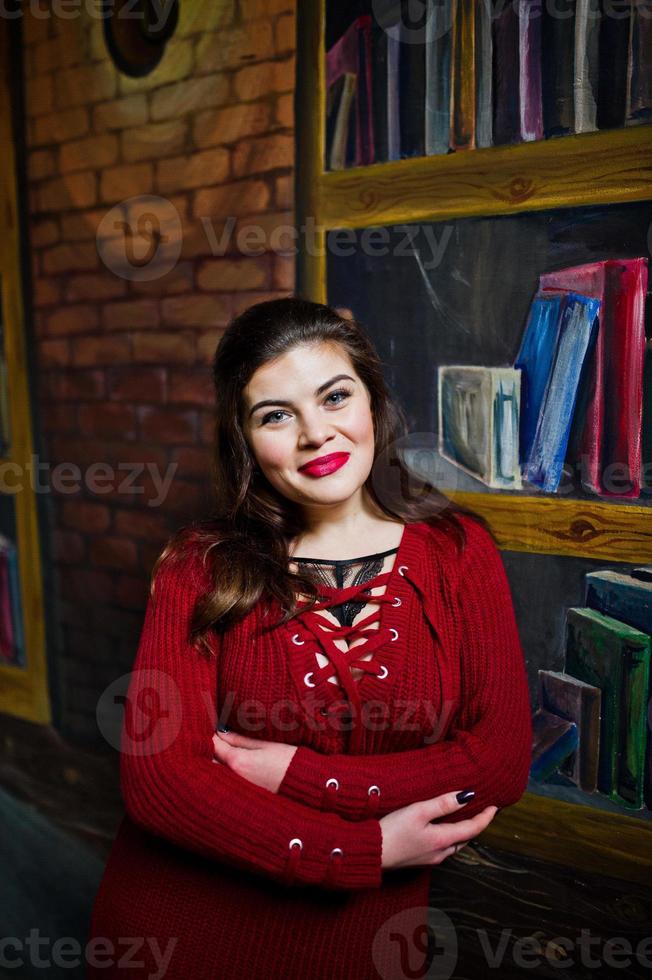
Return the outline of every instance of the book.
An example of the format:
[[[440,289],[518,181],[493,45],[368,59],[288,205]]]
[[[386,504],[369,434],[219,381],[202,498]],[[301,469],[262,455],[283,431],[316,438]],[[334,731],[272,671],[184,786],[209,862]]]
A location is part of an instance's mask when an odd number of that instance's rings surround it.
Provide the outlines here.
[[[476,25],[475,29],[476,39],[475,49],[476,59],[475,73],[476,79],[476,107],[475,140],[477,148],[490,147],[493,143],[493,129],[492,125],[493,105],[493,57],[492,12],[491,4],[482,0],[476,6]]]
[[[630,47],[628,59],[628,91],[626,107],[626,125],[634,125],[648,122],[652,117],[652,20],[647,0],[633,0],[632,17],[632,26],[630,34]]]
[[[520,111],[519,102],[520,80],[519,45],[519,23],[518,13],[513,4],[507,3],[493,12],[493,83],[494,100],[493,123],[493,141],[495,145],[512,143],[520,141]]]
[[[566,672],[602,690],[602,706],[597,787],[600,792],[627,808],[643,807],[647,732],[647,692],[649,687],[650,635],[591,608],[572,607],[567,610],[566,625]]]
[[[543,139],[542,92],[542,63],[541,13],[536,4],[529,3],[518,6],[519,34],[518,40],[519,80],[519,125],[520,137],[524,142]]]
[[[18,566],[17,550],[14,542],[4,535],[0,535],[0,660],[15,666],[24,665],[24,640]]]
[[[586,355],[595,336],[596,317],[600,306],[600,301],[571,292],[567,294],[561,310],[558,338],[552,361],[550,373],[529,455],[524,461],[523,474],[526,480],[546,491],[553,492],[558,488],[562,472],[579,383]]]
[[[399,36],[400,44],[398,58],[400,153],[402,158],[425,155],[425,110],[426,88],[426,45],[425,40],[427,8],[424,4],[421,12],[423,16],[415,23],[401,19],[399,26]]]
[[[518,454],[520,387],[520,370],[508,367],[445,365],[438,368],[439,453],[490,487],[520,489],[521,483]]]
[[[513,365],[521,370],[520,434],[519,442],[521,459],[526,460],[530,456],[557,345],[563,296],[558,294],[548,295],[536,294],[532,302],[520,346]]]
[[[599,44],[601,11],[600,0],[577,0],[576,5],[574,51],[574,76],[573,93],[574,127],[576,133],[593,131],[597,129],[597,111],[599,68]]]
[[[401,156],[400,101],[400,77],[399,66],[400,44],[398,27],[394,30],[388,33],[387,48],[387,106],[388,128],[388,160],[398,160]]]
[[[442,0],[433,4],[426,22],[425,152],[429,155],[448,152],[450,132],[451,71],[451,39],[452,19],[454,7],[453,0]]]
[[[475,0],[456,0],[452,21],[451,56],[451,88],[450,135],[449,139],[451,150],[475,149],[476,95],[476,69]]]
[[[619,4],[615,17],[613,10],[604,12],[600,22],[598,99],[596,120],[598,129],[622,127],[625,123],[627,113],[630,35],[632,26],[631,3]]]
[[[564,761],[576,751],[578,743],[578,733],[577,726],[572,722],[544,709],[539,708],[533,715],[532,720],[533,741],[530,777],[534,780],[540,782],[544,780],[554,773]]]
[[[332,85],[328,91],[327,102],[327,127],[326,146],[328,165],[331,170],[342,169],[348,164],[351,153],[350,147],[351,117],[351,112],[356,86],[356,75],[349,73],[343,73]]]
[[[352,114],[355,119],[355,154],[353,164],[370,163],[369,155],[373,146],[373,122],[371,64],[371,15],[367,14],[356,18],[344,34],[326,53],[326,86],[327,92],[342,74],[354,74],[357,79],[355,101],[355,108]]]
[[[633,568],[630,575],[611,570],[605,570],[588,573],[585,577],[585,605],[639,630],[648,635],[652,635],[652,567]],[[648,730],[648,742],[646,752],[646,769],[644,795],[646,805],[652,810],[652,739]],[[647,696],[648,705],[652,696],[652,683]]]
[[[575,11],[573,3],[566,5],[564,11],[544,3],[541,7],[541,64],[543,131],[546,138],[568,134],[574,132]]]
[[[377,162],[389,160],[388,127],[388,53],[389,35],[383,24],[375,17],[371,26],[372,91],[372,103],[374,138],[374,157]]]
[[[547,670],[538,670],[538,701],[540,707],[575,724],[578,732],[578,742],[576,750],[559,765],[560,772],[565,775],[583,791],[591,793],[596,792],[599,751],[601,693],[600,689],[566,673]]]

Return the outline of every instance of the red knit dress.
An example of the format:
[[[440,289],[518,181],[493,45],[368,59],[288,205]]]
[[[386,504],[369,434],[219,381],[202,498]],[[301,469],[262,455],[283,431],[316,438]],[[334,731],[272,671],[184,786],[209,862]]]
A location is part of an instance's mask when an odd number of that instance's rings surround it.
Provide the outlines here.
[[[318,611],[302,611],[285,625],[272,627],[282,615],[277,601],[259,602],[243,621],[213,641],[214,657],[197,650],[187,641],[189,618],[197,595],[206,589],[206,574],[198,556],[182,565],[162,565],[148,608],[127,699],[121,757],[121,780],[126,813],[112,848],[93,909],[88,978],[163,977],[174,980],[360,980],[426,975],[429,882],[437,866],[382,870],[381,816],[409,804],[455,790],[475,789],[475,799],[444,820],[466,819],[493,803],[500,808],[516,803],[526,788],[531,755],[531,709],[525,666],[503,563],[491,536],[472,518],[462,516],[468,544],[460,557],[451,536],[422,522],[406,524],[392,569],[346,590],[322,585],[323,608],[362,596],[378,610],[350,627],[326,627]],[[255,785],[213,759],[212,736],[219,723],[249,736],[299,745],[277,794]],[[332,642],[335,636],[367,638],[346,655]],[[356,681],[351,666],[365,672]]]

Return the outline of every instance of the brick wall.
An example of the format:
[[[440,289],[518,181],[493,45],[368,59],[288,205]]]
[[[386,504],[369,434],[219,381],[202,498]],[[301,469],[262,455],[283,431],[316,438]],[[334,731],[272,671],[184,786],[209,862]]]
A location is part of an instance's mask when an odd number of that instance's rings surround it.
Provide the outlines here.
[[[206,507],[211,433],[210,359],[228,318],[257,300],[288,294],[294,287],[294,256],[274,249],[273,230],[293,222],[292,177],[293,160],[294,0],[183,0],[178,28],[157,68],[145,78],[131,79],[114,68],[105,47],[101,21],[82,3],[76,16],[66,18],[43,6],[38,17],[28,4],[23,24],[29,219],[39,412],[52,492],[52,541],[61,650],[57,651],[63,732],[71,738],[96,739],[95,708],[101,691],[132,666],[152,564],[169,532]],[[153,278],[141,279],[111,259],[125,248],[123,234],[101,224],[106,215],[125,214],[133,230],[142,195],[154,195],[147,208],[160,218],[164,235],[170,212],[179,216],[166,245],[180,247],[172,267]],[[237,232],[253,224],[262,230],[262,255],[244,249]],[[163,479],[173,472],[173,481],[164,500],[152,473]],[[214,242],[227,227],[233,228],[227,247],[216,252]],[[63,485],[60,464],[77,465]]]

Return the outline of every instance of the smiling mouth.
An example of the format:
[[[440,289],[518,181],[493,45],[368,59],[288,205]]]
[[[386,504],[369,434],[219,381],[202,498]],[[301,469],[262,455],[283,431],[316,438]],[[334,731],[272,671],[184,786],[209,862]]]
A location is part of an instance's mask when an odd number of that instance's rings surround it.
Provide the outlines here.
[[[311,462],[299,468],[299,471],[314,476],[323,476],[338,469],[346,463],[350,455],[349,453],[335,453]]]

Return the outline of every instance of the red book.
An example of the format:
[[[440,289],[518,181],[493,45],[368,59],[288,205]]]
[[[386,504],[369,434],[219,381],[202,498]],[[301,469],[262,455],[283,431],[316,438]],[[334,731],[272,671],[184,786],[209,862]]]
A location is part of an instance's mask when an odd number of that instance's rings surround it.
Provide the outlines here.
[[[645,344],[644,310],[647,287],[647,258],[612,259],[559,270],[540,276],[541,290],[563,291],[572,290],[601,300],[597,336],[586,379],[585,416],[576,451],[582,461],[582,482],[586,490],[605,496],[640,497],[642,397]],[[613,464],[623,464],[616,469],[609,469]]]
[[[357,18],[338,41],[330,48],[326,55],[326,90],[344,73],[354,73],[357,79],[356,92],[356,165],[374,163],[374,139],[372,101],[371,30],[372,20],[371,15],[367,14]]]

